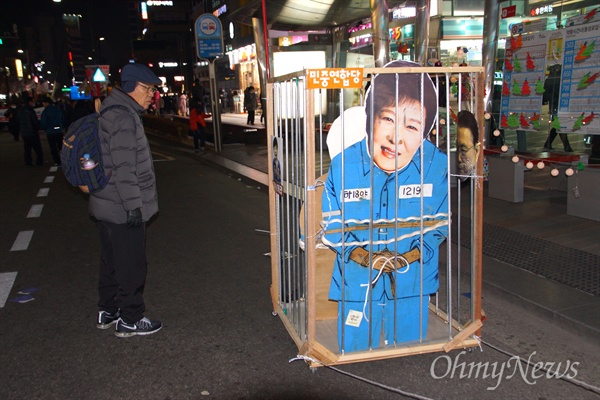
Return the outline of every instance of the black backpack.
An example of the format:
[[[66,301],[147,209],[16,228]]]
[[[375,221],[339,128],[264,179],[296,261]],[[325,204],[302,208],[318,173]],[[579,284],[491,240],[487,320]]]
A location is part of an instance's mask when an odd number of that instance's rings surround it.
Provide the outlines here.
[[[77,120],[70,125],[65,136],[60,154],[62,169],[67,180],[72,186],[76,186],[86,193],[93,193],[101,190],[107,185],[110,178],[110,174],[106,175],[104,171],[102,158],[101,143],[98,133],[99,127],[99,120],[105,112],[115,108],[124,109],[131,113],[127,107],[120,105],[112,105],[99,112],[100,100],[96,100],[96,112],[83,117]]]

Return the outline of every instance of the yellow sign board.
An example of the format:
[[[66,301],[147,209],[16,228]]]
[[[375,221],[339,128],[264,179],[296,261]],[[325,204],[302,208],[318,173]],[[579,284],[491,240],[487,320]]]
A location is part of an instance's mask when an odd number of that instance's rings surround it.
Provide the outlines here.
[[[362,88],[363,74],[363,68],[325,68],[321,69],[307,69],[308,77],[307,85],[308,89],[335,89],[358,88]]]

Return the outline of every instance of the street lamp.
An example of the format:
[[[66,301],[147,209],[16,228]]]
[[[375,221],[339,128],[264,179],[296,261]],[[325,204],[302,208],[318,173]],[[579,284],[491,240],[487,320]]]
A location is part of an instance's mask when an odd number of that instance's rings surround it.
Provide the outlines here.
[[[31,71],[31,69],[29,65],[30,60],[29,59],[29,54],[28,50],[19,49],[18,48],[17,53],[21,54],[25,54],[25,58],[24,62],[20,59],[19,58],[15,59],[17,71],[17,75],[20,79],[28,76],[26,74],[28,70]]]
[[[105,40],[105,38],[103,37],[99,37],[98,40],[98,45],[97,43],[98,51],[98,58],[97,63],[98,65],[102,64],[101,57],[101,43],[99,43]]]

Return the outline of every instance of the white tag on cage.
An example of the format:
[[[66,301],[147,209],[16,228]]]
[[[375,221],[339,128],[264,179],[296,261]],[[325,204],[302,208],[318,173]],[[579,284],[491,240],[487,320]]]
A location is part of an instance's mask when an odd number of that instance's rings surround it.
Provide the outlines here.
[[[359,311],[354,310],[350,310],[347,317],[345,324],[351,326],[355,327],[359,327],[363,317],[363,313]]]
[[[412,185],[404,185],[400,186],[399,191],[399,198],[402,199],[412,198],[421,196],[421,192],[423,192],[423,197],[431,197],[433,192],[433,184],[424,184],[421,189],[421,185],[417,184]]]
[[[343,202],[352,202],[364,200],[371,200],[371,192],[370,188],[357,188],[355,189],[348,189],[344,190],[343,197]]]

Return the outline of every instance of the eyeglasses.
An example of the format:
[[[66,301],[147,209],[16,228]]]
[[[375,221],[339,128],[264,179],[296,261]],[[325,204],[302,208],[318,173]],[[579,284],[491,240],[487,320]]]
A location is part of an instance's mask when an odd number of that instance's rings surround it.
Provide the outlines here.
[[[475,144],[474,144],[470,147],[466,149],[464,147],[466,146],[460,146],[459,149],[460,152],[465,153],[469,152],[472,149],[474,149],[477,143]]]
[[[146,89],[146,91],[152,93],[150,94],[154,94],[158,89],[152,86],[148,86],[138,82],[138,85]]]

